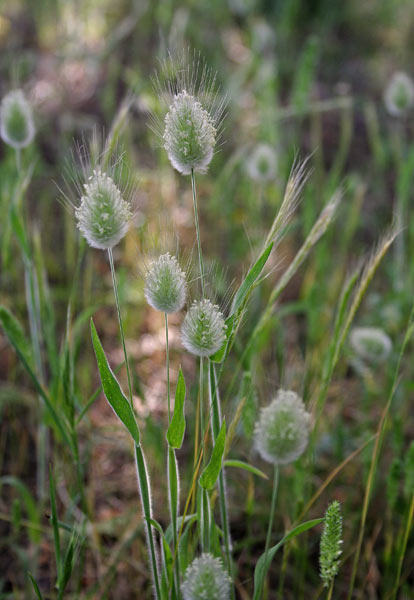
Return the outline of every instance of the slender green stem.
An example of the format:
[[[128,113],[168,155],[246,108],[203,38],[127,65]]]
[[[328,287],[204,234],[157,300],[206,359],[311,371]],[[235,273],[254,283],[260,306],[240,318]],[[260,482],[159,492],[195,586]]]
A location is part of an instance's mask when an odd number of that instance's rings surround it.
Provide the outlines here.
[[[265,558],[264,563],[265,565],[264,570],[266,574],[268,565],[268,553],[270,545],[272,531],[276,504],[278,487],[279,473],[279,469],[278,465],[274,465],[274,470],[273,487],[271,505],[271,509],[266,539],[265,550]],[[258,596],[261,597],[261,589]]]
[[[135,455],[139,487],[147,531],[147,538],[151,563],[153,579],[157,600],[161,600],[161,592],[158,573],[158,568],[155,545],[151,521],[152,517],[151,504],[151,496],[150,485],[143,451],[140,445],[135,444]],[[115,298],[120,332],[128,380],[129,402],[133,411],[133,400],[132,389],[129,365],[126,349],[124,332],[119,299],[116,277],[113,259],[112,249],[108,248],[108,252]]]
[[[168,317],[167,313],[164,313],[165,321],[166,346],[166,359],[167,381],[167,396],[168,418],[168,422],[170,425],[171,415],[171,411],[170,388],[170,383],[169,360],[169,347],[168,324]]]
[[[200,275],[201,281],[201,285],[202,295],[203,299],[205,296],[204,273],[204,266],[201,246],[201,242],[199,224],[197,204],[197,200],[195,180],[194,170],[192,168],[191,173],[191,178],[192,188],[193,202],[195,222],[197,242]]]
[[[334,579],[332,579],[332,580],[327,593],[327,599],[325,600],[331,600],[332,598],[334,583]]]
[[[16,164],[17,170],[19,173],[20,175],[21,169],[21,150],[20,148],[16,148],[15,155],[16,153]]]
[[[223,466],[219,474],[219,497],[220,509],[226,556],[227,568],[232,580],[232,585],[231,590],[233,600],[235,595],[231,549],[231,543],[227,504],[225,472]],[[219,400],[220,402],[215,366],[209,359],[209,392],[211,412],[211,423],[212,439],[214,444],[221,427],[221,414]]]
[[[208,492],[202,488],[201,493],[201,498],[202,520],[201,529],[202,537],[201,535],[203,552],[209,552],[210,548],[210,512]],[[204,379],[204,366],[203,357],[200,357],[199,384],[200,406],[200,425],[201,443],[203,458],[203,465],[206,466],[207,459],[205,447],[205,436],[206,432],[205,430],[204,407],[203,401]]]
[[[131,379],[130,372],[129,363],[126,350],[124,331],[121,314],[117,283],[113,259],[112,249],[108,248],[108,253],[111,271],[114,292],[119,323],[120,333],[124,356],[128,382],[129,399],[131,407],[133,408],[133,399]]]
[[[397,570],[394,588],[393,591],[392,599],[396,600],[399,586],[403,562],[407,546],[408,540],[410,535],[413,522],[414,510],[414,493],[411,499],[405,526],[404,536],[399,553]]]

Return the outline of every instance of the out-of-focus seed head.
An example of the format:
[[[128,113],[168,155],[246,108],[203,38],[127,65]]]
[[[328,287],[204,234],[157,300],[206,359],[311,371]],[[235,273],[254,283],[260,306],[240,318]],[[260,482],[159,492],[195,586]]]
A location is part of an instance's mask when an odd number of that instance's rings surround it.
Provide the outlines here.
[[[200,301],[194,301],[186,315],[182,326],[181,335],[183,345],[189,352],[195,355],[204,357],[211,356],[220,349],[225,339],[225,333],[226,327],[224,317],[217,305],[213,305],[209,299],[204,299]]]
[[[259,144],[253,151],[253,152],[249,157],[247,161],[247,171],[250,177],[254,180],[263,183],[267,183],[275,178],[276,174],[278,158],[275,150],[270,146],[266,144]]]
[[[99,168],[95,168],[89,178],[89,182],[83,184],[84,189],[79,206],[74,210],[77,221],[77,226],[91,247],[104,250],[112,248],[117,245],[127,232],[132,215],[129,202],[125,200],[119,188],[115,183],[111,176],[104,172]]]
[[[392,349],[392,343],[390,338],[382,329],[373,327],[357,327],[352,330],[350,336],[350,342],[353,349],[359,357],[372,363],[376,364],[384,362],[388,357]]]
[[[185,578],[182,588],[184,600],[228,600],[230,597],[230,586],[231,580],[226,572],[220,559],[214,557],[208,553],[204,553],[193,561],[186,571]]]
[[[172,166],[183,175],[193,172],[205,173],[212,159],[221,134],[223,115],[227,100],[219,97],[216,76],[206,65],[198,53],[184,52],[181,56],[170,58],[163,62],[160,71],[154,79],[154,91],[160,102],[159,111],[153,110],[151,127],[162,142]]]
[[[393,116],[401,116],[407,113],[414,106],[414,82],[405,72],[396,72],[392,77],[385,91],[384,100],[387,111]]]
[[[0,109],[0,131],[2,139],[8,144],[16,149],[20,149],[29,145],[32,141],[35,134],[35,130],[32,109],[21,89],[10,92],[3,98]]]
[[[190,174],[192,169],[196,172],[205,173],[213,156],[216,139],[216,131],[213,119],[208,112],[194,96],[184,90],[175,96],[165,118],[164,145],[171,163],[176,170],[185,175]]]
[[[152,262],[147,271],[144,294],[148,302],[154,309],[168,314],[176,312],[182,309],[185,303],[187,291],[187,287],[185,274],[181,269],[179,264],[176,258],[168,253],[162,255],[157,259]]]
[[[333,501],[326,510],[324,526],[320,544],[320,570],[321,578],[325,586],[329,586],[332,581],[339,571],[339,559],[342,552],[341,548],[342,542],[342,521],[341,508],[338,501]]]
[[[308,444],[310,425],[310,415],[305,409],[302,399],[294,391],[279,390],[270,405],[261,409],[259,419],[255,427],[255,446],[262,458],[270,463],[284,465],[292,462],[302,455]]]

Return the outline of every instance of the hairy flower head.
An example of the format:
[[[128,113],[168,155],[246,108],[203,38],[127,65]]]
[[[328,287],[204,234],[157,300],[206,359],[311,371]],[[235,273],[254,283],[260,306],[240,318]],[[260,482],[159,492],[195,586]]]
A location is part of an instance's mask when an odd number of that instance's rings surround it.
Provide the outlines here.
[[[380,363],[385,361],[388,357],[392,349],[392,343],[390,338],[382,329],[373,327],[356,327],[351,331],[350,338],[350,342],[353,349],[361,358],[373,363]]]
[[[184,600],[228,600],[230,597],[230,586],[231,580],[223,567],[222,561],[208,553],[204,553],[193,561],[186,571],[185,578],[182,588]]]
[[[294,391],[279,390],[270,405],[261,409],[259,419],[255,427],[255,446],[262,458],[270,463],[284,465],[295,461],[305,450],[308,444],[310,424],[310,415],[305,409],[302,399]]]
[[[190,174],[192,170],[196,172],[205,173],[213,157],[216,145],[220,136],[225,100],[219,100],[216,82],[216,77],[206,66],[197,53],[192,56],[187,52],[177,59],[170,58],[162,64],[162,68],[154,83],[155,90],[161,101],[162,107],[162,116],[153,115],[152,128],[162,140],[169,159],[173,167],[182,174]]]
[[[265,184],[275,178],[277,166],[277,155],[274,149],[270,146],[266,144],[260,144],[255,147],[247,162],[247,171],[250,177],[254,180]]]
[[[93,170],[88,182],[83,184],[84,189],[79,206],[74,209],[78,227],[90,246],[100,249],[110,249],[117,245],[127,232],[132,215],[129,202],[124,199],[120,189],[115,183],[111,176],[98,168]]]
[[[31,107],[24,95],[22,90],[18,89],[10,92],[3,98],[0,109],[0,131],[2,139],[13,148],[18,149],[25,147],[31,143],[35,134],[35,129]]]
[[[147,271],[144,294],[148,302],[154,309],[168,314],[176,312],[182,309],[186,300],[187,288],[185,273],[181,269],[177,259],[169,253],[165,253],[152,262]]]
[[[204,299],[200,301],[194,301],[186,315],[182,326],[181,335],[182,342],[185,348],[191,353],[198,356],[211,356],[220,349],[225,339],[225,333],[226,327],[224,317],[217,305],[213,305],[209,299]]]
[[[414,106],[414,82],[405,72],[396,72],[392,77],[385,91],[384,100],[387,111],[393,116],[400,116],[405,114]]]
[[[333,501],[328,507],[325,514],[325,519],[323,531],[320,544],[320,556],[319,560],[320,566],[320,575],[325,586],[329,586],[332,581],[339,571],[339,559],[342,552],[341,548],[342,542],[342,523],[341,508],[338,501]]]

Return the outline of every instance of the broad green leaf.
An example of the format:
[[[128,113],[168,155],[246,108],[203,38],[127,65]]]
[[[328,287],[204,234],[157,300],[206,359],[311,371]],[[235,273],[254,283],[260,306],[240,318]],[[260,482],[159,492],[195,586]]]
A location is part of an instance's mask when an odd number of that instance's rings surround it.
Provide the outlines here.
[[[221,428],[216,440],[209,463],[208,464],[203,471],[200,477],[199,482],[202,488],[209,490],[213,489],[219,475],[221,469],[226,438],[226,424],[224,419]]]
[[[139,445],[140,437],[138,426],[132,409],[128,400],[123,393],[119,383],[109,365],[92,319],[91,320],[91,334],[101,380],[103,390],[107,400],[119,418],[127,428],[136,444]]]
[[[318,518],[300,524],[283,537],[276,545],[269,549],[267,553],[262,554],[257,563],[255,568],[254,579],[254,593],[253,600],[261,600],[261,592],[266,575],[270,565],[277,551],[287,542],[291,539],[304,532],[323,522],[325,518]]]
[[[166,438],[171,447],[177,449],[181,448],[183,441],[186,426],[184,410],[184,405],[186,393],[186,387],[184,377],[180,367],[176,390],[173,416],[167,431]]]
[[[274,244],[272,241],[263,252],[248,273],[242,284],[240,286],[233,300],[230,316],[234,315],[241,307],[246,299],[253,285],[259,276],[265,265],[272,250]]]
[[[229,459],[224,461],[224,466],[227,467],[234,467],[243,469],[252,473],[253,474],[265,479],[268,479],[268,477],[264,472],[253,466],[249,464],[239,460],[238,460]]]

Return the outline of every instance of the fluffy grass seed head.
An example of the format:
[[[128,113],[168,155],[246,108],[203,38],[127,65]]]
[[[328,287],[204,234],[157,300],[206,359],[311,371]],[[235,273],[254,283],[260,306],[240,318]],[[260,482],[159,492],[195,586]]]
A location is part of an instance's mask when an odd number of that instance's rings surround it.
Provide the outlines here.
[[[176,312],[182,309],[185,303],[187,292],[187,286],[185,273],[181,269],[177,259],[168,252],[159,257],[151,263],[147,270],[144,293],[148,303],[155,309],[168,314]]]
[[[255,447],[265,461],[275,464],[284,465],[293,462],[302,455],[308,444],[310,424],[310,415],[306,410],[302,400],[294,391],[279,390],[276,396],[269,405],[261,409],[259,419],[255,427],[254,437]]]
[[[91,247],[104,250],[110,249],[117,245],[127,232],[132,215],[129,201],[125,200],[121,191],[110,175],[96,167],[89,177],[88,182],[83,184],[83,193],[81,197],[79,206],[74,210],[77,221],[77,226]]]
[[[181,335],[182,342],[185,348],[191,353],[197,356],[206,357],[211,356],[220,349],[225,339],[225,333],[226,327],[224,317],[218,306],[213,304],[207,298],[202,300],[193,302],[186,315],[182,326]]]
[[[324,586],[329,586],[334,578],[338,574],[339,568],[339,559],[342,552],[341,548],[342,544],[342,520],[340,503],[334,500],[328,507],[325,514],[325,520],[320,545],[320,556],[319,560],[320,566],[320,573]]]
[[[152,116],[152,128],[161,139],[172,166],[183,175],[189,175],[191,171],[205,173],[213,157],[221,132],[221,127],[226,100],[219,98],[215,75],[205,64],[198,53],[185,52],[177,59],[170,58],[163,63],[160,74],[154,80],[155,93],[161,100],[163,117]]]
[[[407,113],[414,106],[414,82],[405,72],[396,72],[392,77],[385,91],[384,100],[386,108],[390,115],[395,116],[401,116]]]
[[[0,133],[3,140],[15,149],[20,149],[29,145],[32,141],[35,134],[35,130],[32,109],[29,103],[23,93],[21,89],[11,91],[3,98],[0,109]]]
[[[378,364],[384,362],[388,357],[392,349],[392,343],[390,338],[382,329],[373,327],[356,327],[351,331],[350,338],[350,342],[353,349],[359,357],[371,363]]]
[[[182,588],[184,600],[228,600],[230,597],[230,586],[231,580],[226,572],[220,559],[214,557],[208,553],[204,553],[193,561],[186,571],[185,578]]]
[[[276,152],[272,147],[266,144],[259,144],[254,148],[253,152],[249,157],[246,165],[249,176],[255,181],[262,183],[267,183],[275,178],[277,169],[277,163],[278,161]]]

